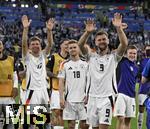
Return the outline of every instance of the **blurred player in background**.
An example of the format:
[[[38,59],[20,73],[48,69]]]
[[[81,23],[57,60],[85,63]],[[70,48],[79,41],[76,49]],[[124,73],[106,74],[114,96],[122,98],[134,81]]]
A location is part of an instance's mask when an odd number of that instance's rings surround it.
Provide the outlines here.
[[[150,59],[149,59],[142,73],[142,78],[141,82],[144,84],[145,83],[150,83]],[[149,91],[146,101],[145,99],[145,104],[147,112],[147,119],[146,117],[147,120],[146,121],[147,129],[150,129],[150,93]]]
[[[138,129],[142,129],[142,125],[144,117],[144,106],[145,108],[144,103],[145,99],[146,101],[147,95],[147,94],[150,90],[150,83],[146,83],[142,84],[140,83],[139,95],[138,96],[139,105],[138,120],[137,119],[138,125],[137,123]],[[145,55],[146,57],[140,61],[140,72],[142,75],[142,72],[144,68],[150,57],[150,45],[146,45],[148,46],[145,46]]]
[[[15,66],[14,63],[14,58],[11,56],[5,55],[4,52],[4,47],[2,41],[0,41],[0,116],[4,115],[5,119],[6,119],[7,119],[6,116],[6,106],[12,106],[12,110],[13,108],[13,104],[15,104],[15,100],[14,100],[15,98],[18,94],[18,79],[17,74],[14,67]],[[6,123],[6,120],[5,121],[4,126],[4,128],[2,123],[0,123],[0,129],[14,129],[14,126],[12,122],[10,118],[7,118],[10,119],[9,123]]]

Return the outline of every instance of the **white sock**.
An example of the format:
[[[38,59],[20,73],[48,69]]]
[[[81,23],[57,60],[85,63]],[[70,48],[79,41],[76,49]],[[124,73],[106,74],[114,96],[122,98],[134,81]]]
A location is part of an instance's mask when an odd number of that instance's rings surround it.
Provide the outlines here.
[[[138,129],[142,129],[142,126],[144,113],[139,113],[138,111],[138,122],[137,120],[138,124],[137,127],[138,125]]]
[[[64,129],[64,127],[62,126],[54,126],[54,128],[52,129]]]
[[[76,120],[75,123],[75,129],[78,129],[79,125],[79,120]]]
[[[89,129],[92,129],[92,125],[91,126],[90,124]]]
[[[4,123],[4,118],[0,116],[0,129],[3,129]]]

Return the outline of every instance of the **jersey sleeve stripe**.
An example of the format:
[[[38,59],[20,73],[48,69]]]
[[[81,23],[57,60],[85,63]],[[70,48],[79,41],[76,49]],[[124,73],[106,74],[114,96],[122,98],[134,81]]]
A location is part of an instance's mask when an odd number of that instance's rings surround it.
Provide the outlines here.
[[[30,104],[30,101],[33,94],[34,90],[30,90],[29,93],[29,95],[26,101],[26,105]]]
[[[66,101],[69,93],[68,88],[67,89],[65,97],[65,101]]]
[[[118,94],[117,90],[115,88],[114,81],[112,77],[112,87],[114,91],[115,94]]]
[[[31,75],[30,73],[29,80],[27,86],[27,90],[29,88],[31,80]]]
[[[70,61],[71,60],[67,60],[63,61],[60,65],[59,71],[60,71],[64,68],[64,64]]]

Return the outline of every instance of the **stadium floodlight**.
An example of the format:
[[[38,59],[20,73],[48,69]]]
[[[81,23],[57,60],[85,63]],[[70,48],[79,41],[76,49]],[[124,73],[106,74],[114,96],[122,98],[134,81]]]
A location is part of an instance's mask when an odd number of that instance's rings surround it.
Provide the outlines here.
[[[17,0],[11,0],[11,2],[15,2]]]
[[[5,0],[7,1],[9,0]]]
[[[16,4],[12,4],[13,7],[16,7]]]
[[[27,8],[30,6],[27,4],[24,6]]]
[[[23,4],[21,4],[21,7],[24,8],[26,6]]]
[[[34,5],[34,8],[38,8],[38,5]]]

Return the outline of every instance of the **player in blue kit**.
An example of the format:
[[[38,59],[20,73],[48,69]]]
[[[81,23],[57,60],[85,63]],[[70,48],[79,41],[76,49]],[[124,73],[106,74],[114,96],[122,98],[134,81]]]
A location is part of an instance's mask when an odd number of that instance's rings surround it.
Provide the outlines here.
[[[146,107],[147,113],[146,123],[147,129],[150,129],[150,95],[145,101],[145,103],[144,103]]]
[[[145,99],[146,101],[147,96],[147,92],[150,91],[150,83],[146,83],[144,84],[140,83],[139,93],[138,97],[139,105],[138,120],[137,122],[139,123],[137,125],[138,129],[142,129],[142,126],[144,114],[144,106],[145,108],[144,103]],[[150,55],[150,45],[147,45],[145,48],[145,53],[146,57],[145,58],[141,60],[140,65],[140,72],[142,75],[142,72],[145,66],[149,59]]]
[[[117,71],[119,79],[118,84],[118,95],[115,106],[114,111],[114,116],[117,116],[118,121],[117,124],[117,128],[115,129],[130,129],[130,122],[132,117],[135,117],[136,110],[135,101],[135,90],[136,80],[138,73],[138,67],[135,62],[137,58],[137,48],[134,46],[128,46],[127,50],[127,54],[125,58],[124,56],[118,65],[117,70]]]
[[[142,73],[142,83],[145,83],[150,81],[150,59],[149,59]]]
[[[149,83],[150,81],[150,59],[149,59],[142,73],[142,83],[147,83],[145,82]],[[145,102],[145,104],[147,111],[147,122],[146,120],[147,129],[150,129],[150,97],[148,97]],[[150,96],[150,93],[147,95]]]

